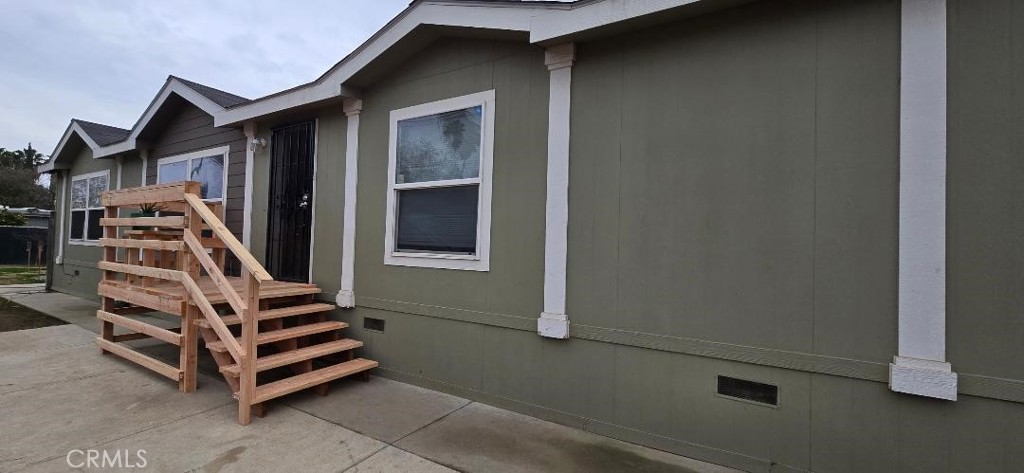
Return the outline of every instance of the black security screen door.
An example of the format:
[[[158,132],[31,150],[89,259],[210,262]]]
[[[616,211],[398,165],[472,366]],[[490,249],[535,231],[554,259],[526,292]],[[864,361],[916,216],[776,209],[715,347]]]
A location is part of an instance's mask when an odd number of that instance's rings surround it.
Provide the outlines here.
[[[275,279],[296,282],[307,282],[309,278],[310,242],[312,224],[313,168],[315,122],[306,122],[273,129],[269,195],[269,214],[267,243],[267,268]]]

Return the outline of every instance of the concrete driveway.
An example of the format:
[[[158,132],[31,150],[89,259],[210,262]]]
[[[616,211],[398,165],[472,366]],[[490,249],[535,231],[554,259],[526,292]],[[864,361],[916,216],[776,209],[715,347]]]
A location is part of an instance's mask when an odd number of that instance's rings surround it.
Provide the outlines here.
[[[332,383],[331,393],[325,398],[302,392],[272,403],[267,416],[244,428],[235,422],[236,405],[222,379],[211,376],[212,362],[204,361],[198,393],[182,395],[170,381],[116,357],[101,355],[95,345],[95,303],[61,294],[0,290],[0,295],[67,321],[67,325],[0,333],[0,472],[90,471],[90,452],[101,462],[104,453],[126,471],[293,472],[439,472],[632,471],[655,472],[732,472],[729,469],[607,438],[376,376],[367,383],[343,379]],[[154,356],[177,358],[151,342],[138,341],[136,346]]]

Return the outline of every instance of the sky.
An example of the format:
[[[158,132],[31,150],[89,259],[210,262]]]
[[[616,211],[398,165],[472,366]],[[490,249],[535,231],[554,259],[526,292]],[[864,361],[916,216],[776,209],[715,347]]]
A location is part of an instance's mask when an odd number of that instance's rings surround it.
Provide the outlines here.
[[[0,0],[0,8],[6,21],[0,31],[0,148],[21,149],[28,143],[47,156],[52,152],[72,117],[130,129],[171,74],[249,98],[255,98],[313,80],[371,36],[409,4],[409,0],[159,0]]]

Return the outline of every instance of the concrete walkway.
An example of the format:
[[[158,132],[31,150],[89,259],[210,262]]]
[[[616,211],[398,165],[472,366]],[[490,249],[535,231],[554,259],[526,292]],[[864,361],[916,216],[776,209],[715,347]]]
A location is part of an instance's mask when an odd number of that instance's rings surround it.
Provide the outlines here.
[[[93,302],[57,293],[43,293],[24,288],[0,288],[0,295],[66,321],[71,324],[0,334],[0,472],[41,472],[86,470],[88,450],[118,454],[125,470],[145,459],[147,471],[441,472],[630,471],[659,472],[732,472],[729,469],[618,441],[388,379],[373,377],[367,383],[342,379],[333,383],[328,397],[300,393],[272,402],[267,416],[243,428],[235,422],[236,404],[206,353],[201,358],[200,390],[192,395],[179,394],[173,383],[129,362],[100,354],[93,341],[98,327]],[[176,352],[148,341],[131,342],[142,351],[176,362]],[[168,325],[173,321],[153,318]]]

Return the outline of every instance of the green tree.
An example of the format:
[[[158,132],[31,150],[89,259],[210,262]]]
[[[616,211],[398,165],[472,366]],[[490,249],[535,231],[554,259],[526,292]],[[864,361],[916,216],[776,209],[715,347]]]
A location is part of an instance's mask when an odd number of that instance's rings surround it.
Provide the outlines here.
[[[23,226],[27,223],[27,219],[24,215],[7,212],[6,210],[0,210],[0,226]]]
[[[0,206],[13,207],[34,207],[46,209],[53,209],[54,201],[54,195],[51,189],[38,184],[38,176],[35,171],[35,166],[45,161],[46,157],[33,148],[30,142],[27,147],[19,150],[8,150],[0,147]]]

